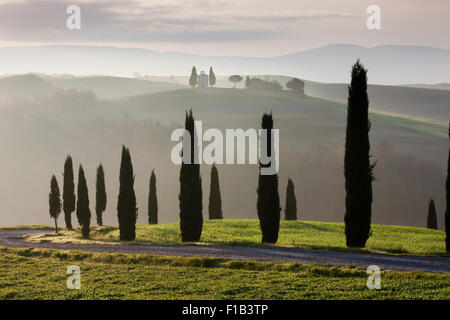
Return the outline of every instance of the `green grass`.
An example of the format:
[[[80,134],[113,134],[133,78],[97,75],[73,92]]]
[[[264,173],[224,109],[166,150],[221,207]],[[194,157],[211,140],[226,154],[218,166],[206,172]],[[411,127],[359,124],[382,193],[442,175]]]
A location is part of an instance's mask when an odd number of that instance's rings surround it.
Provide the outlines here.
[[[370,290],[366,288],[367,275],[364,269],[353,267],[332,267],[294,263],[277,263],[246,261],[237,261],[213,258],[187,258],[146,255],[29,249],[20,249],[0,248],[0,299],[450,299],[450,275],[409,272],[381,271],[381,290]],[[66,270],[69,265],[78,265],[81,269],[81,290],[67,290],[66,285],[67,275]]]
[[[445,233],[441,231],[414,227],[379,225],[372,225],[373,234],[369,239],[365,250],[395,254],[434,255],[446,255],[444,242]],[[349,250],[345,244],[344,223],[289,221],[281,221],[279,236],[276,246],[284,246],[328,250]],[[204,222],[200,243],[220,245],[244,245],[257,246],[261,245],[261,234],[258,220],[213,220]],[[181,244],[181,236],[178,222],[159,225],[137,225],[136,240],[131,244]],[[117,226],[105,226],[103,227],[92,227],[90,237],[91,241],[119,242],[119,231]],[[58,238],[53,234],[40,235],[34,237],[35,241],[49,241],[72,242],[82,241],[79,229],[71,232],[64,230]]]

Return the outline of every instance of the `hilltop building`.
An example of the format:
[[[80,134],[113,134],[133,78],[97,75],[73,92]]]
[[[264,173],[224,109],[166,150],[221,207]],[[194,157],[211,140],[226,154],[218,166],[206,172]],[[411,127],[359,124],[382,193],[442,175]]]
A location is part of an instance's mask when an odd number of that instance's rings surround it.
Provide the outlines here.
[[[209,82],[208,75],[203,71],[201,71],[200,75],[198,77],[198,88],[208,88]]]

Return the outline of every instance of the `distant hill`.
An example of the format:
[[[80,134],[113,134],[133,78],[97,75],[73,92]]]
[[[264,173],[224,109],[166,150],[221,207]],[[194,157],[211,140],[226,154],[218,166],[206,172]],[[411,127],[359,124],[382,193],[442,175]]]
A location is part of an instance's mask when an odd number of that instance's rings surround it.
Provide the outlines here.
[[[21,75],[5,77],[0,79],[0,101],[8,101],[14,98],[26,99],[32,97],[36,95],[48,94],[53,92],[58,89],[54,85],[38,76],[34,74],[29,74],[25,75]]]
[[[80,77],[69,79],[52,79],[48,81],[60,89],[69,89],[92,90],[100,98],[108,98],[108,99],[149,93],[153,93],[178,89],[183,88],[183,86],[173,83],[151,81],[120,77],[96,76],[94,77]]]
[[[369,91],[370,105],[371,109],[386,112],[402,114],[408,116],[418,117],[446,122],[450,118],[450,84],[443,83],[432,85],[407,85],[401,86],[369,85]],[[333,84],[310,81],[305,81],[305,92],[307,95],[346,104],[348,95],[348,83],[340,83]],[[176,76],[172,78],[160,76],[149,76],[147,78],[153,81],[183,84],[187,84],[189,76]],[[249,77],[255,77],[269,81],[278,81],[283,87],[293,77],[277,75],[254,74]],[[235,85],[228,80],[228,76],[217,75],[216,87],[225,88],[231,88]],[[244,88],[245,79],[237,84],[237,88]],[[445,90],[447,84],[449,90]]]
[[[428,88],[393,86],[369,85],[368,90],[371,108],[376,110],[401,114],[446,122],[450,120],[450,90],[436,90]],[[313,82],[307,82],[305,85],[305,93],[311,96],[317,97],[342,103],[347,103],[348,91],[348,84],[329,84]]]
[[[436,84],[410,84],[402,85],[406,87],[427,88],[430,89],[446,90],[450,90],[450,83],[440,83]]]
[[[191,69],[194,64],[198,71],[203,70],[208,71],[211,65],[217,74],[282,74],[315,81],[345,83],[349,81],[351,65],[359,58],[369,70],[369,82],[375,84],[432,83],[450,82],[450,51],[431,47],[405,46],[381,46],[370,48],[353,45],[336,44],[282,56],[267,58],[203,56],[183,53],[163,53],[141,49],[83,46],[0,47],[1,72],[13,74],[34,72],[52,74],[98,74],[122,76],[132,76],[136,71],[142,74],[167,76],[172,75],[189,75]]]
[[[98,98],[105,99],[111,99],[120,97],[165,91],[183,88],[183,86],[173,83],[151,81],[119,77],[96,76],[90,77],[65,77],[67,78],[58,77],[42,76],[34,74],[25,74],[0,78],[0,101],[9,101],[16,98],[23,99],[28,99],[36,96],[52,94],[58,90],[65,89],[63,90],[75,89],[83,91],[92,91]]]

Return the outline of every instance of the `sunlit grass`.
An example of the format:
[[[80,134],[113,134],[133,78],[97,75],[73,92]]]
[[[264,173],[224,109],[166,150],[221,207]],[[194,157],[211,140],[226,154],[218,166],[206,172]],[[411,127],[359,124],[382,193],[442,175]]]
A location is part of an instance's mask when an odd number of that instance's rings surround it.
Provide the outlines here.
[[[0,299],[450,299],[450,275],[413,272],[381,271],[381,290],[370,290],[366,288],[367,275],[365,269],[354,267],[331,267],[311,264],[240,261],[217,258],[197,258],[169,257],[139,254],[99,253],[75,251],[0,248]],[[69,265],[78,265],[81,270],[81,290],[68,290],[66,286],[67,275],[66,270]]]
[[[415,227],[378,225],[372,225],[373,235],[369,238],[365,250],[396,254],[435,255],[445,255],[445,247],[444,243],[445,233],[441,231]],[[348,250],[345,243],[344,223],[313,222],[307,221],[281,221],[279,236],[276,246],[280,246],[327,250]],[[261,234],[258,220],[213,220],[204,222],[200,243],[219,245],[244,245],[257,246],[261,245]],[[34,241],[47,241],[81,243],[119,243],[119,230],[117,226],[105,226],[103,227],[92,227],[89,241],[82,239],[79,230],[71,231],[62,231],[60,235],[44,234],[36,235],[29,237]],[[179,223],[170,223],[159,225],[137,225],[136,234],[136,240],[131,244],[182,244]]]

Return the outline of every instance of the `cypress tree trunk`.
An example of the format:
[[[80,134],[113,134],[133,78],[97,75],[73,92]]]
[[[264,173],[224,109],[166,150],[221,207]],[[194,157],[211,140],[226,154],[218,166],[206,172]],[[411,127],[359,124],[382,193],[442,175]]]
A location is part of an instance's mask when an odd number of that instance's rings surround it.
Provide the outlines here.
[[[76,201],[75,192],[74,179],[72,158],[69,154],[66,158],[64,166],[64,170],[63,177],[64,175],[63,188],[63,206],[66,228],[70,230],[72,229],[71,215],[75,210],[75,205]]]
[[[369,137],[370,123],[368,117],[368,110],[369,104],[367,92],[367,72],[359,60],[352,66],[352,79],[349,88],[348,107],[344,166],[346,197],[345,229],[346,239],[346,243],[348,247],[364,247],[371,234],[371,214],[372,194],[373,168],[375,166],[370,163],[370,146]]]
[[[433,199],[430,199],[428,210],[427,223],[427,228],[437,230],[437,218],[435,204]]]
[[[105,183],[104,170],[102,165],[101,162],[98,168],[97,167],[96,184],[96,216],[97,224],[100,226],[104,225],[103,224],[102,215],[106,208],[107,202],[107,196],[105,187]]]
[[[130,153],[128,149],[123,145],[120,172],[120,184],[117,208],[120,234],[120,240],[127,241],[135,240],[136,235],[136,223],[138,212],[134,188],[134,176]]]
[[[190,147],[191,153],[191,159],[190,163],[185,163],[183,158],[180,171],[180,192],[179,197],[180,219],[180,228],[183,242],[198,242],[200,239],[202,231],[203,220],[202,211],[202,191],[200,171],[200,165],[194,163],[195,150],[194,145],[197,141],[192,110],[190,112],[186,112],[185,128],[190,134],[190,141],[183,141],[183,149]]]
[[[217,167],[213,164],[211,171],[210,193],[208,210],[209,212],[209,220],[218,219],[223,219],[222,209],[222,205],[220,189],[218,173]]]
[[[80,224],[82,228],[82,234],[83,238],[88,238],[90,231],[90,226],[91,212],[89,206],[89,201],[88,190],[84,172],[83,168],[80,164],[79,170],[78,181],[78,194],[76,212],[77,217]]]
[[[446,252],[450,252],[450,180],[450,149],[449,147],[448,158],[447,174],[446,185],[446,205],[445,218],[446,246]],[[450,121],[449,123],[449,141],[450,139]]]
[[[260,163],[260,168],[257,193],[257,209],[262,235],[262,243],[276,243],[278,238],[280,218],[280,210],[281,212],[278,190],[278,174],[268,175],[261,175],[261,168],[267,166],[268,168],[271,164],[265,165]],[[270,156],[274,149],[271,137],[271,131],[273,128],[273,124],[272,113],[268,114],[264,113],[262,119],[262,129],[267,129],[267,155]]]
[[[286,196],[285,216],[285,220],[297,220],[297,206],[295,192],[293,181],[289,178],[287,187]]]
[[[152,171],[149,184],[148,210],[148,223],[151,224],[158,224],[158,204],[157,200],[156,183],[156,177],[153,169]]]

